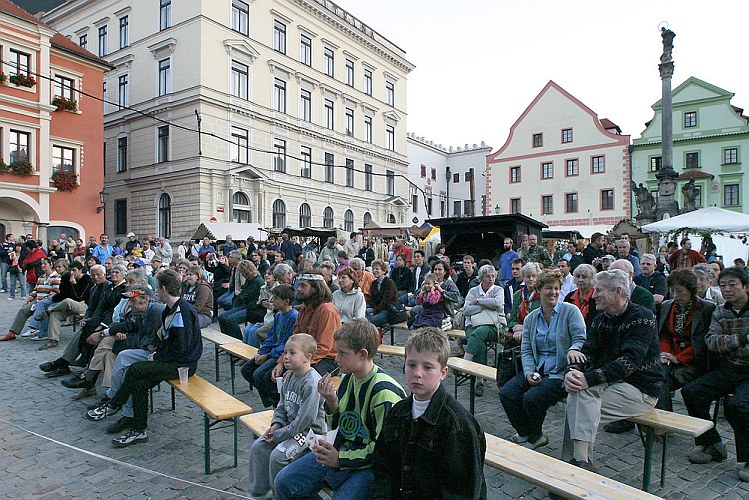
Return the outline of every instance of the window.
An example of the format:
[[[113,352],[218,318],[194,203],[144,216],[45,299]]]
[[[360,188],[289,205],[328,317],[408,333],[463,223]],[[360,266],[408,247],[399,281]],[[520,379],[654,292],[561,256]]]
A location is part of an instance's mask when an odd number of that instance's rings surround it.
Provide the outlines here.
[[[54,86],[54,97],[61,97],[68,100],[74,100],[73,90],[74,86],[74,82],[72,79],[64,77],[60,75],[55,75]]]
[[[460,181],[460,174],[458,173],[454,173],[453,176],[453,183],[459,183]]]
[[[300,150],[301,160],[301,171],[300,173],[301,177],[310,178],[312,177],[312,151],[311,147],[305,146],[301,146]]]
[[[386,146],[388,150],[395,151],[395,130],[394,126],[390,125],[386,125]]]
[[[534,148],[537,147],[542,147],[543,145],[543,134],[541,133],[537,133],[532,135],[532,144]]]
[[[373,82],[373,75],[371,70],[365,68],[364,73],[364,91],[367,95],[372,96]]]
[[[366,115],[364,119],[365,133],[365,141],[371,144],[373,141],[373,130],[372,117]]]
[[[232,0],[232,11],[231,16],[232,30],[236,31],[247,36],[249,33],[249,5],[245,2],[241,0]]]
[[[115,234],[124,234],[128,232],[127,215],[127,199],[119,199],[114,201],[114,208]]]
[[[699,153],[695,152],[686,153],[685,158],[685,168],[695,168],[699,167]]]
[[[230,161],[246,164],[249,162],[249,141],[248,130],[233,126],[231,130]]]
[[[331,130],[335,129],[334,128],[334,104],[332,100],[326,99],[324,100],[325,118],[325,127]]]
[[[510,199],[510,210],[511,214],[520,214],[521,212],[521,202],[520,198],[512,198],[514,199]]]
[[[286,113],[286,82],[278,78],[274,78],[274,90],[275,110],[282,113]]]
[[[446,212],[446,202],[445,200],[441,198],[440,201],[440,215],[441,217],[445,217],[447,215]]]
[[[158,127],[157,140],[157,160],[159,163],[169,161],[169,126],[164,126]]]
[[[346,59],[345,63],[346,73],[346,84],[352,87],[354,86],[354,63],[351,59]]]
[[[167,238],[171,238],[171,197],[166,193],[162,193],[159,199],[158,209],[159,215],[159,222],[158,235]]]
[[[308,66],[312,67],[312,39],[308,36],[304,34],[301,34],[300,39],[300,62]]]
[[[334,155],[331,153],[325,153],[325,182],[330,183],[334,183],[335,176]]]
[[[433,200],[431,197],[427,197],[426,202],[427,203],[426,207],[426,211],[429,216],[433,215],[432,214],[433,206]]]
[[[128,16],[124,16],[119,19],[119,48],[121,49],[127,47],[129,44],[129,39]]]
[[[579,164],[577,159],[569,159],[571,160],[566,160],[566,175],[569,176],[575,176],[579,175]]]
[[[419,212],[418,211],[418,195],[416,194],[412,194],[412,202],[411,200],[412,210],[415,213]]]
[[[510,167],[510,183],[520,183],[521,181],[521,167],[519,166],[513,166],[515,167]]]
[[[84,49],[87,49],[87,34],[84,34],[79,36],[79,46]]]
[[[656,172],[660,170],[662,166],[662,157],[658,156],[659,157],[651,157],[650,160],[650,171],[652,172]]]
[[[9,74],[12,75],[22,74],[23,75],[28,75],[30,71],[30,55],[13,49],[10,49],[11,56]]]
[[[541,164],[542,175],[541,176],[542,179],[552,179],[553,177],[553,163],[551,162],[545,162]]]
[[[171,27],[171,0],[160,0],[160,13],[159,17],[160,21],[160,31]]]
[[[396,222],[396,218],[395,215],[391,213],[391,214],[388,215],[388,223],[393,224],[397,223]]]
[[[370,212],[365,212],[363,218],[363,225],[366,226],[372,222],[372,217]]]
[[[553,214],[553,197],[550,195],[543,195],[542,198],[542,215],[549,215]]]
[[[10,153],[9,159],[11,163],[18,161],[30,161],[29,150],[30,138],[30,134],[26,132],[23,132],[11,129],[9,143],[10,149],[9,153]]]
[[[278,20],[274,20],[274,50],[286,54],[286,25]]]
[[[58,146],[53,146],[52,151],[52,170],[53,174],[58,171],[75,172],[75,149]]]
[[[346,135],[353,137],[354,135],[354,110],[350,108],[346,108],[345,112],[346,120],[346,132],[345,130]]]
[[[702,186],[698,185],[694,185],[695,191],[695,197],[694,199],[695,207],[699,208],[702,207],[702,195],[701,197],[702,190]]]
[[[107,102],[107,83],[105,78],[102,83],[102,95],[103,103],[106,104]]]
[[[274,170],[280,172],[286,172],[286,141],[281,139],[275,139],[274,144],[275,155],[274,160]]]
[[[654,204],[654,206],[658,206],[659,198],[660,195],[658,190],[656,189],[651,191],[651,195],[653,196]]]
[[[422,164],[420,166],[420,175],[422,178],[426,178],[427,173],[427,169],[426,165]]]
[[[126,172],[127,168],[128,140],[127,137],[119,137],[117,143],[117,172]]]
[[[614,210],[614,190],[601,190],[601,210]]]
[[[464,216],[469,217],[470,217],[474,216],[473,203],[471,200],[464,200],[463,205],[463,212]]]
[[[107,56],[108,50],[107,25],[98,28],[98,54],[100,57]]]
[[[432,180],[436,180],[437,173],[436,168],[432,168],[431,171],[431,178]]]
[[[274,201],[272,208],[272,219],[273,227],[278,228],[282,228],[286,227],[286,208],[285,204],[280,198]]]
[[[394,83],[392,82],[386,82],[385,91],[386,99],[386,103],[391,106],[394,106]]]
[[[394,196],[395,188],[395,173],[390,170],[386,170],[386,188],[388,196]]]
[[[738,148],[726,148],[723,153],[723,164],[734,164],[738,163]]]
[[[118,104],[120,108],[127,107],[129,99],[128,98],[128,74],[118,76]]]
[[[564,143],[569,143],[573,142],[573,135],[572,130],[573,129],[569,128],[567,129],[563,129],[561,133],[562,133],[561,139],[563,144]]]
[[[302,203],[299,209],[299,228],[307,228],[312,226],[311,207],[306,203]]]
[[[349,233],[354,231],[354,216],[353,212],[349,209],[345,211],[344,218],[344,230]]]
[[[698,112],[695,111],[691,112],[685,112],[684,115],[684,126],[685,128],[690,127],[695,127],[697,124],[697,113]]]
[[[346,164],[345,168],[346,172],[346,187],[354,187],[354,159],[346,159]]]
[[[454,203],[453,210],[453,216],[460,217],[461,215],[462,205],[462,201],[457,200],[452,203]]]
[[[473,179],[472,172],[473,171],[469,170],[464,174],[464,181],[467,182],[471,182]]]
[[[329,205],[324,209],[323,216],[323,227],[328,228],[334,228],[334,214],[333,210]]]
[[[605,173],[605,156],[595,156],[591,158],[591,173],[595,174],[600,173]]]
[[[244,222],[248,223],[252,221],[249,197],[244,193],[239,191],[232,194],[232,221],[241,223]]]
[[[232,78],[231,95],[244,99],[248,99],[248,88],[249,66],[234,60],[232,60],[232,66],[231,70],[232,74]]]
[[[566,201],[565,205],[567,213],[574,213],[578,212],[578,193],[568,193],[565,195]]]
[[[170,74],[171,70],[171,62],[170,58],[168,58],[158,62],[158,95],[161,96],[168,94],[171,90],[171,78]]]
[[[364,168],[365,170],[365,191],[373,191],[373,167],[369,164],[365,164]]]
[[[312,107],[311,98],[311,91],[305,89],[301,89],[300,92],[301,110],[300,114],[303,121],[311,122],[311,111]]]
[[[329,76],[334,77],[334,53],[332,49],[326,47],[324,50],[324,72]]]
[[[725,184],[723,191],[723,205],[727,207],[740,205],[739,196],[739,184]]]

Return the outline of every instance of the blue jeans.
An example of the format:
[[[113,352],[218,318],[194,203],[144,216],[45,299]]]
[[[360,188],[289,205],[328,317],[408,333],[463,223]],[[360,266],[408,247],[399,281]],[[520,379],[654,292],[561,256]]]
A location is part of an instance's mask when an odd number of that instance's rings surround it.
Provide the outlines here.
[[[242,333],[244,343],[258,348],[262,345],[256,334],[257,330],[264,324],[262,323],[254,323],[246,326]]]
[[[368,321],[376,326],[380,326],[387,323],[389,314],[387,310],[378,313],[374,313],[374,310],[371,308],[367,308],[365,315]]]
[[[10,266],[10,264],[6,262],[0,262],[1,285],[1,289],[4,290],[8,290],[8,285],[7,278],[8,270]]]
[[[46,338],[48,335],[49,315],[45,315],[45,319],[41,321],[37,321],[34,317],[46,311],[47,309],[55,304],[51,299],[45,298],[38,302],[37,303],[33,313],[27,324],[29,328],[33,328],[39,331],[39,338]]]
[[[240,371],[242,376],[249,384],[251,389],[256,388],[264,406],[268,408],[278,403],[279,399],[276,383],[271,380],[271,373],[277,363],[277,359],[271,357],[258,366],[252,358],[243,364]]]
[[[242,307],[233,308],[219,315],[219,323],[221,332],[231,336],[240,340],[242,340],[242,332],[240,328],[240,323],[246,321],[247,314],[246,312],[246,308],[242,306]]]
[[[227,291],[217,298],[217,305],[227,311],[231,310],[233,302],[234,297],[234,293],[231,291]]]
[[[530,386],[523,373],[519,373],[502,387],[500,391],[500,399],[509,421],[520,436],[528,437],[530,441],[536,441],[542,434],[542,428],[548,409],[567,395],[561,379],[552,379],[544,376],[540,385]]]
[[[283,469],[276,477],[274,482],[275,498],[281,500],[296,498],[318,498],[318,492],[327,485],[334,490],[333,499],[337,500],[341,499],[350,500],[367,498],[369,489],[373,479],[373,473],[370,468],[358,470],[347,470],[333,469],[319,464],[310,450],[305,450],[301,456]]]
[[[141,361],[147,361],[151,351],[139,349],[128,349],[118,353],[112,372],[110,384],[111,385],[106,394],[111,399],[121,387],[126,371],[133,363]],[[134,415],[132,403],[132,398],[128,398],[127,402],[122,406],[122,416],[133,418]]]
[[[409,293],[407,293],[400,296],[399,299],[400,302],[408,307],[412,307],[416,305],[416,297],[414,294],[409,300]]]

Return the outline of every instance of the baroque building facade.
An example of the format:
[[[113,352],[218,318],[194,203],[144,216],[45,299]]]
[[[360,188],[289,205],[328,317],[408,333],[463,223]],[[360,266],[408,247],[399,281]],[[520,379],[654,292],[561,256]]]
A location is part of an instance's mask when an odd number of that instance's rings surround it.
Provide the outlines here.
[[[329,0],[244,0],[196,1],[72,0],[44,14],[43,19],[80,44],[99,54],[115,67],[105,78],[106,189],[108,193],[105,227],[114,235],[151,232],[173,238],[187,238],[202,221],[251,222],[270,228],[321,226],[354,230],[369,222],[407,222],[406,80],[414,66],[405,59],[405,51]]]

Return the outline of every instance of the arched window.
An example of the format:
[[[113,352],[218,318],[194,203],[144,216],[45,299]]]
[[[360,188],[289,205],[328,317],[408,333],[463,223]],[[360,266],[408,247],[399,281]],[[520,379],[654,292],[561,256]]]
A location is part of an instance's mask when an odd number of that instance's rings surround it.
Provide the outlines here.
[[[303,203],[299,209],[299,228],[305,228],[312,226],[311,208],[307,203]]]
[[[364,226],[366,226],[372,222],[372,216],[370,212],[365,212],[364,215],[363,220]]]
[[[232,222],[245,222],[247,223],[252,222],[252,215],[249,197],[245,193],[237,191],[232,195]]]
[[[280,198],[274,201],[272,208],[272,223],[274,228],[282,228],[286,227],[286,208],[285,204]]]
[[[334,228],[334,213],[332,208],[329,206],[324,209],[323,218],[323,226],[326,228]]]
[[[158,235],[167,238],[171,238],[171,198],[167,193],[163,193],[159,199],[159,224]]]
[[[350,233],[354,231],[354,216],[353,212],[349,209],[350,210],[346,210],[344,217],[344,230]]]
[[[396,222],[396,218],[394,214],[389,214],[388,217],[388,223],[393,224],[397,223]]]

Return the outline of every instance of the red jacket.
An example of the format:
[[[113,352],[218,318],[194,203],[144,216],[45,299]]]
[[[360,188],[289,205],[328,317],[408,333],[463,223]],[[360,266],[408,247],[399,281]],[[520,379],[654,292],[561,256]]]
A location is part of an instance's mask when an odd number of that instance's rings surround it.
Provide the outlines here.
[[[46,253],[38,247],[34,251],[27,255],[27,256],[22,263],[23,270],[27,271],[26,277],[27,283],[31,283],[36,284],[38,278],[37,271],[39,268],[40,260],[46,257]]]
[[[680,250],[674,251],[669,258],[669,263],[672,270],[682,268],[686,268],[690,269],[695,265],[699,263],[705,263],[706,261],[705,257],[697,251],[690,249],[688,252],[688,258],[690,262],[689,267],[683,266],[679,266],[680,258],[684,251]]]

